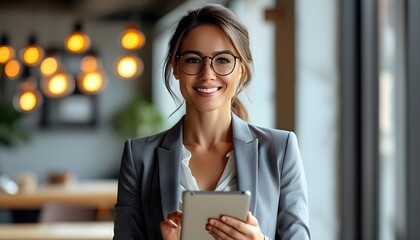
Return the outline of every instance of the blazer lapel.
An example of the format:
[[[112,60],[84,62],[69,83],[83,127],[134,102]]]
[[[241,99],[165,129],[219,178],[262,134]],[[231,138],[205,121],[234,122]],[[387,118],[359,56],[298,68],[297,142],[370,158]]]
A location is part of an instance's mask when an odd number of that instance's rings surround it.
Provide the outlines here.
[[[178,209],[179,201],[179,196],[180,172],[182,141],[182,124],[183,120],[181,119],[175,126],[168,131],[161,145],[157,150],[158,163],[159,175],[160,193],[160,197],[162,208],[163,218],[166,219],[168,213],[172,212]]]
[[[247,123],[242,120],[234,114],[232,114],[233,135],[234,151],[235,160],[236,164],[237,176],[238,190],[243,191],[250,191],[251,195],[250,210],[255,214],[256,201],[257,185],[258,159],[258,139],[254,137],[251,133]]]

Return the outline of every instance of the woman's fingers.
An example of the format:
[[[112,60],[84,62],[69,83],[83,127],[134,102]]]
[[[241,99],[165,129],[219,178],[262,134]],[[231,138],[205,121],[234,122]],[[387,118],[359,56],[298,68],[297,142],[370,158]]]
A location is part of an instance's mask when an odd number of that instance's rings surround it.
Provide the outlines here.
[[[250,211],[249,210],[247,217],[247,223],[254,226],[259,226],[259,224],[257,218],[254,217]]]
[[[169,213],[167,217],[167,219],[179,219],[179,221],[182,217],[182,212],[180,211],[175,211],[170,213]]]
[[[168,220],[173,220],[171,221],[177,225],[181,225],[182,216],[182,212],[180,211],[174,211],[176,212],[172,212],[168,214],[167,219]]]
[[[173,220],[168,220],[166,221],[165,221],[169,226],[173,228],[177,228],[178,227],[178,223],[177,225]]]
[[[222,231],[216,228],[213,228],[212,231],[209,231],[209,234],[213,236],[215,240],[233,240],[233,238]],[[238,240],[240,239],[236,239],[234,240]]]
[[[166,240],[179,240],[180,238],[181,221],[182,217],[182,212],[178,211],[170,213],[169,213],[166,220],[165,220],[160,223],[160,227],[163,239]]]
[[[258,221],[249,211],[246,222],[227,216],[223,216],[219,219],[210,219],[206,227],[207,231],[217,239],[228,239],[226,240],[233,239],[264,239],[264,235],[262,233],[259,227]]]
[[[206,228],[209,232],[211,234],[218,239],[245,239],[243,234],[239,229],[244,228],[240,226],[241,224],[246,225],[245,223],[241,221],[234,218],[224,216],[219,219],[210,219]]]

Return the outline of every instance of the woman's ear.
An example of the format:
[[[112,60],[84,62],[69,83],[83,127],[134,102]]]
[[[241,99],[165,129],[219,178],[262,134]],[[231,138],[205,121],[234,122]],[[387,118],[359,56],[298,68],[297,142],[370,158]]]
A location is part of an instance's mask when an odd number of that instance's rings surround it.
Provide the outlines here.
[[[173,61],[172,66],[173,74],[176,80],[177,78],[178,80],[178,69],[176,61]]]
[[[245,71],[245,67],[241,62],[238,74],[239,75],[239,79],[242,79],[243,76]]]

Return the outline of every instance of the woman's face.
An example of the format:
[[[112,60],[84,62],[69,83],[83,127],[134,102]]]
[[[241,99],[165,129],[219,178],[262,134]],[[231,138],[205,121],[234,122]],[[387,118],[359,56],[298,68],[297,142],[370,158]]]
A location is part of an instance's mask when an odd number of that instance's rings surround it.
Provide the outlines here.
[[[181,92],[186,102],[187,111],[195,110],[200,112],[223,111],[231,111],[231,100],[235,95],[238,84],[242,76],[242,71],[240,59],[231,58],[232,55],[237,56],[239,55],[221,28],[215,25],[207,24],[203,24],[194,28],[186,35],[185,35],[180,47],[179,54],[181,58],[175,61],[173,65],[174,67],[173,71],[174,75],[179,81]],[[218,75],[211,66],[211,60],[209,57],[214,57],[213,65],[217,72],[227,74],[234,64],[234,68],[231,73],[224,76]],[[197,75],[190,75],[194,69],[200,69],[200,61],[205,63],[204,68]],[[229,53],[230,55],[219,53]],[[208,57],[203,60],[202,57]]]

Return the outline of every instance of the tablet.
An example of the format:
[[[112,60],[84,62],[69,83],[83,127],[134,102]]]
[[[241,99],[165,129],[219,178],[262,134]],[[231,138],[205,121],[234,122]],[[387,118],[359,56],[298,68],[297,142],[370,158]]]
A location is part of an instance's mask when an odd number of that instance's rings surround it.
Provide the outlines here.
[[[196,239],[204,240],[213,240],[214,238],[209,234],[205,228],[209,218],[218,218],[223,215],[234,217],[243,221],[246,221],[248,210],[249,212],[250,192],[248,191],[185,191],[183,194],[183,210],[182,221],[181,240],[198,240]]]

